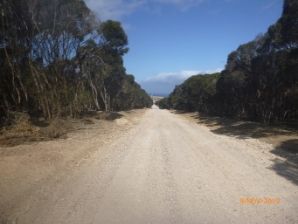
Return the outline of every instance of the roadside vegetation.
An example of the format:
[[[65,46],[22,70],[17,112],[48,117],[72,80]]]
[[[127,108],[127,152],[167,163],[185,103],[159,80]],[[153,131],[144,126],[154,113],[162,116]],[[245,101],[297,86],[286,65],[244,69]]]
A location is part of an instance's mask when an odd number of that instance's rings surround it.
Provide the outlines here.
[[[1,0],[0,5],[0,98],[0,126],[11,126],[19,121],[27,127],[29,120],[37,118],[47,121],[56,120],[62,118],[78,118],[91,111],[110,111],[129,110],[138,108],[151,107],[153,103],[151,99],[135,80],[133,75],[128,75],[123,64],[123,55],[128,52],[128,38],[119,21],[109,20],[101,23],[95,15],[86,5],[83,0]]]
[[[265,34],[260,34],[253,40],[245,44],[241,45],[234,51],[229,54],[225,68],[220,74],[201,75],[193,76],[186,80],[183,84],[176,86],[174,90],[169,96],[156,103],[161,108],[172,108],[177,110],[202,112],[207,114],[231,117],[261,122],[267,124],[271,124],[282,121],[287,121],[291,122],[298,119],[298,1],[294,0],[284,0],[283,11],[281,18],[274,24],[270,26]]]
[[[43,1],[37,0],[2,0],[0,4],[1,17],[0,24],[0,117],[7,117],[12,111],[27,112],[31,116],[41,116],[47,119],[69,116],[76,118],[81,111],[96,110],[113,111],[147,107],[152,106],[152,101],[134,80],[133,75],[126,75],[122,56],[128,52],[128,38],[119,22],[110,20],[101,23],[82,0],[47,0]]]

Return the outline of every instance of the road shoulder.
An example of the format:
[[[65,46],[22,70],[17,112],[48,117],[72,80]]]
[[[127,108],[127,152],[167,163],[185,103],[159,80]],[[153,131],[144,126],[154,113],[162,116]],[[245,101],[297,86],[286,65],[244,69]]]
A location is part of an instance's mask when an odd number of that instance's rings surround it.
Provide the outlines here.
[[[119,117],[114,120],[103,120],[92,118],[86,118],[79,120],[73,120],[74,124],[74,130],[68,133],[66,138],[57,139],[48,141],[35,142],[31,142],[24,144],[11,147],[0,147],[0,213],[0,217],[5,217],[10,214],[12,210],[22,202],[29,199],[35,191],[45,188],[50,184],[54,185],[67,176],[70,172],[84,164],[86,160],[91,157],[94,152],[105,149],[105,147],[115,140],[120,138],[132,128],[139,123],[142,117],[149,109],[142,109],[123,112],[119,112]],[[5,224],[5,219],[0,220]]]

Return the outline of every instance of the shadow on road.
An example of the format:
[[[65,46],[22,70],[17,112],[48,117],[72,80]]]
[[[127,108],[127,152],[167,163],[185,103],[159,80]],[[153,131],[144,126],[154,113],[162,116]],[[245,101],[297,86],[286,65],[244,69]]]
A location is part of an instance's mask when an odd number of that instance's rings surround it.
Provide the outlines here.
[[[297,135],[297,139],[290,139],[282,142],[275,150],[271,151],[273,153],[277,155],[282,156],[282,152],[283,152],[290,156],[297,155],[298,155],[298,137]]]
[[[286,159],[285,161],[279,159],[275,159],[273,160],[274,164],[270,169],[271,169],[281,176],[292,182],[293,184],[298,185],[298,139],[290,139],[280,143],[278,147],[275,147],[275,149],[270,151],[272,153],[276,155]]]
[[[273,160],[274,164],[270,169],[276,172],[276,174],[277,174],[283,177],[291,182],[296,185],[298,185],[298,166],[295,164],[287,162],[289,161],[284,161],[276,158],[276,159]]]
[[[171,113],[178,114],[188,114],[189,112],[177,110],[171,110]]]
[[[173,111],[172,113],[178,114],[195,119],[197,123],[209,127],[211,132],[217,134],[222,135],[233,136],[239,139],[255,138],[268,143],[274,145],[274,149],[269,152],[272,153],[286,160],[274,159],[274,165],[270,168],[279,175],[298,185],[298,134],[297,121],[286,123],[286,122],[271,126],[265,125],[260,123],[240,120],[214,116],[198,113],[187,113],[183,111]]]
[[[211,131],[216,134],[221,134],[237,136],[245,136],[260,139],[258,138],[270,137],[278,135],[285,135],[294,134],[293,131],[281,129],[281,127],[277,125],[275,126],[268,126],[260,123],[240,120],[233,119],[222,117],[215,117],[207,115],[200,114],[192,115],[192,117],[198,120],[197,123],[205,125],[213,129]],[[296,132],[297,135],[297,129]]]
[[[96,111],[86,111],[88,112],[83,112],[80,114],[80,118],[92,118],[104,120],[114,120],[122,117],[123,115],[119,113],[115,112]]]

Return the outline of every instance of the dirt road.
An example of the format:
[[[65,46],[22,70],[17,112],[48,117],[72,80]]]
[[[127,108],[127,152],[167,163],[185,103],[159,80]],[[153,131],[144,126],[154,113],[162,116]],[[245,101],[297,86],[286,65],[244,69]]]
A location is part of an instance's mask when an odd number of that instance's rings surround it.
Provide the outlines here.
[[[251,139],[240,139],[214,134],[205,127],[191,122],[175,114],[154,107],[146,112],[138,124],[104,148],[96,151],[80,165],[74,168],[60,180],[49,186],[40,186],[28,200],[20,202],[7,219],[14,223],[146,223],[298,223],[298,183],[296,179],[298,171],[294,166],[288,166],[279,158],[269,153],[270,145]],[[283,164],[278,171],[277,164]],[[287,172],[287,177],[280,173]],[[91,141],[91,138],[83,141]]]

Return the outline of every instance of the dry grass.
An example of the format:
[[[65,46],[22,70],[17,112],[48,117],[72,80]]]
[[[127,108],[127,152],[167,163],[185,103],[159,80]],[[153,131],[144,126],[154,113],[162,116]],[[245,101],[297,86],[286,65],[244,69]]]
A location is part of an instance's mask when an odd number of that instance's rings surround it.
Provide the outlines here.
[[[123,116],[122,114],[113,112],[92,111],[90,112],[86,112],[81,114],[79,119],[76,120],[64,118],[65,119],[55,119],[46,121],[42,119],[32,118],[26,113],[18,112],[11,112],[8,118],[2,121],[0,128],[0,146],[14,146],[26,143],[37,141],[42,141],[55,139],[62,138],[66,138],[68,132],[75,130],[82,129],[82,126],[94,124],[94,119],[99,120],[105,120],[112,121],[119,118]]]
[[[31,120],[29,115],[25,113],[17,112],[13,112],[3,123],[0,134],[0,146],[13,146],[34,141],[38,141],[47,140],[58,138],[65,137],[68,126],[66,124],[64,120],[55,119],[51,121],[45,122],[40,122],[35,120]]]
[[[13,146],[21,143],[22,142],[31,138],[35,138],[39,136],[39,128],[37,127],[32,126],[29,120],[30,119],[29,115],[25,113],[16,112],[9,114],[9,117],[5,120],[1,130],[0,143],[0,145],[5,146]]]

